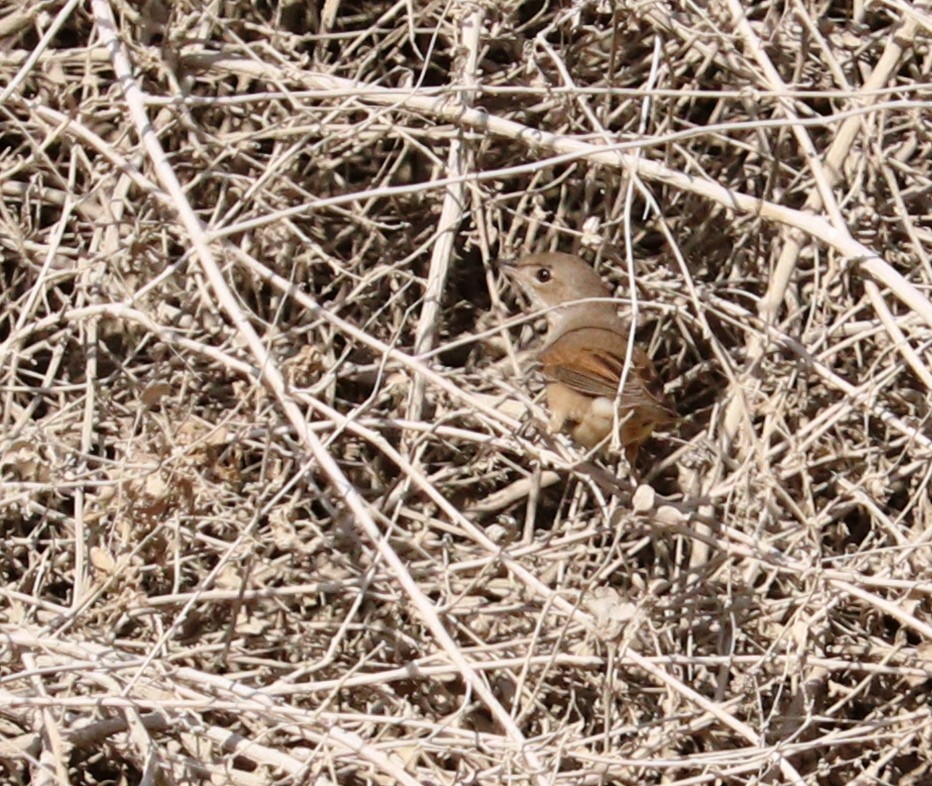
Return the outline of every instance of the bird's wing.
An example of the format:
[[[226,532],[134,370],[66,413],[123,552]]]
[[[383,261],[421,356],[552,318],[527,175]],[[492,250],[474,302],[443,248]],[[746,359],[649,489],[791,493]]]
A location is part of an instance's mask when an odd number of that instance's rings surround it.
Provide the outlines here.
[[[551,381],[561,382],[578,391],[588,395],[614,397],[618,389],[618,382],[623,368],[625,347],[624,336],[606,329],[582,328],[565,333],[541,351],[539,357],[545,377]]]
[[[545,377],[550,381],[562,383],[586,395],[614,398],[618,392],[619,381],[624,367],[627,350],[627,342],[625,334],[604,328],[580,328],[563,334],[540,352],[539,357]],[[657,408],[673,415],[663,400],[662,383],[651,360],[641,348],[635,346],[621,402],[623,407],[646,407]]]

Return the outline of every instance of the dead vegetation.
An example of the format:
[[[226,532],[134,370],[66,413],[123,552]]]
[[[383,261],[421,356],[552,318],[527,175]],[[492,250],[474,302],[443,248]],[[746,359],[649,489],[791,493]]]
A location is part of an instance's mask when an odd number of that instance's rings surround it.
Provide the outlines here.
[[[0,511],[3,539],[0,594],[0,770],[9,783],[449,784],[923,784],[932,781],[930,500],[932,353],[930,15],[925,5],[896,2],[525,2],[340,0],[307,4],[90,1],[4,5],[1,116]],[[543,432],[539,382],[527,355],[535,334],[492,264],[497,257],[550,248],[582,253],[616,285],[683,418],[641,455],[639,486],[618,456],[593,457]]]

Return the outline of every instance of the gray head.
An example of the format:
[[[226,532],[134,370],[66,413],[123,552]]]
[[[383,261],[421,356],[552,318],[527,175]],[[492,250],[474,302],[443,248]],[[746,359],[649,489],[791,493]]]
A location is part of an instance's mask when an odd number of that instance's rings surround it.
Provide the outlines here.
[[[582,259],[574,255],[556,252],[547,252],[530,255],[504,265],[506,271],[528,296],[536,309],[551,308],[588,298],[611,298],[613,293],[595,270]],[[570,305],[563,309],[557,308],[548,312],[547,317],[552,330],[569,322],[589,317],[593,324],[608,319],[617,320],[614,304],[607,302],[593,302]]]

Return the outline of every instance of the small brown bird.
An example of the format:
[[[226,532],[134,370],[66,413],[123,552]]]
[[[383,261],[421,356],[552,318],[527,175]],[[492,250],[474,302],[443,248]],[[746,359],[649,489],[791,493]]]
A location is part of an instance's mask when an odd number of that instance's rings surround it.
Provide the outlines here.
[[[563,253],[541,253],[527,256],[515,262],[501,262],[506,273],[526,292],[535,308],[545,308],[549,327],[545,346],[538,355],[547,384],[547,399],[551,415],[550,432],[567,431],[577,443],[590,448],[602,442],[614,428],[616,399],[620,407],[620,439],[632,467],[640,448],[656,427],[673,421],[677,417],[664,401],[661,383],[651,360],[641,348],[634,346],[623,389],[619,390],[628,352],[628,324],[618,316],[611,298],[613,293],[592,267],[579,257]]]

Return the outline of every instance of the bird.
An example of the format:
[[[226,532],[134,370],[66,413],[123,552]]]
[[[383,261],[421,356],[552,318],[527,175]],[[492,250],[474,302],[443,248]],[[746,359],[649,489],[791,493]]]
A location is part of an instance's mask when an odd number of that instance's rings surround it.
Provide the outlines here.
[[[567,432],[575,442],[588,449],[603,444],[619,421],[621,425],[619,437],[630,466],[634,467],[641,447],[656,428],[673,422],[678,417],[664,399],[663,385],[650,358],[642,348],[635,346],[628,356],[629,324],[616,312],[612,291],[592,266],[578,256],[557,252],[529,254],[515,261],[500,260],[499,265],[527,296],[535,309],[544,309],[549,328],[543,346],[537,356],[546,384],[546,395],[550,418],[548,429],[551,433]],[[619,389],[626,364],[628,368],[623,388]],[[620,415],[616,421],[616,401]]]

